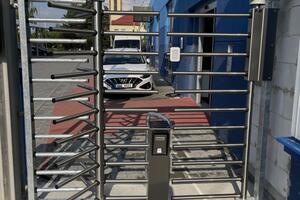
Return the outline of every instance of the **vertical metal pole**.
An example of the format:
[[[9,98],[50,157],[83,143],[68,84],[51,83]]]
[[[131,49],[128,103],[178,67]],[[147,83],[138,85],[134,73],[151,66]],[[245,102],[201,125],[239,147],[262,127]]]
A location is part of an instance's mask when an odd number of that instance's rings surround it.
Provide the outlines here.
[[[20,101],[19,94],[20,90],[19,69],[19,62],[17,49],[16,22],[15,9],[12,2],[5,0],[7,1],[0,1],[0,36],[1,40],[0,47],[0,122],[0,179],[0,199],[5,200],[5,199],[14,200],[24,199],[23,189],[22,184],[24,184],[22,170],[21,171],[22,164],[20,142],[20,131],[19,127],[21,121],[19,116],[20,106]]]
[[[20,33],[21,62],[22,68],[23,96],[24,110],[25,138],[26,152],[27,182],[27,186],[28,200],[36,200],[36,194],[35,190],[36,184],[34,173],[34,159],[33,154],[34,150],[33,149],[35,145],[33,138],[34,130],[33,117],[32,112],[33,114],[33,107],[31,99],[32,95],[32,88],[30,79],[31,77],[31,64],[29,60],[30,52],[30,46],[28,42],[28,39],[30,32],[28,25],[26,20],[28,16],[27,8],[28,0],[19,0],[18,3],[19,25]]]
[[[104,185],[105,181],[104,172],[104,119],[104,101],[103,96],[104,92],[103,87],[103,42],[102,38],[103,34],[102,17],[103,17],[102,6],[102,1],[94,1],[94,8],[97,12],[94,18],[94,25],[97,32],[94,43],[95,45],[95,50],[99,53],[95,57],[95,67],[98,72],[98,76],[95,80],[95,84],[96,88],[100,93],[96,96],[95,102],[96,100],[96,105],[99,110],[98,114],[96,116],[96,124],[99,129],[98,134],[96,134],[96,142],[100,149],[96,151],[96,159],[100,166],[96,171],[96,177],[100,184],[98,188],[97,186],[96,197],[101,200],[104,200]]]
[[[246,121],[246,125],[247,127],[245,133],[245,139],[244,158],[243,176],[242,187],[242,199],[245,200],[247,199],[247,188],[248,176],[247,178],[248,172],[249,157],[250,141],[251,128],[252,114],[252,108],[253,98],[254,82],[250,80],[249,85],[248,104],[247,108],[248,108],[247,118]]]

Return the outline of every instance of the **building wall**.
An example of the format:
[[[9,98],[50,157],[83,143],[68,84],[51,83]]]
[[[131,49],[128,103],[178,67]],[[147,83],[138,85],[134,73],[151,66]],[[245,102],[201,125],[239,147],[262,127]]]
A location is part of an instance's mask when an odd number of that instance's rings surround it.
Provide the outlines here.
[[[121,11],[122,9],[123,1],[121,0],[109,0],[109,10],[117,11]],[[114,28],[112,24],[111,26],[112,22],[113,21],[120,18],[121,17],[123,16],[121,15],[110,15],[109,18],[110,26],[109,30],[112,31],[114,31]]]
[[[120,31],[135,32],[143,32],[147,31],[145,29],[145,27],[143,23],[138,24],[140,25],[110,25],[110,30],[113,31]]]
[[[167,17],[168,9],[168,1],[163,1],[152,0],[153,10],[160,11],[160,19],[159,26],[160,36],[155,45],[160,54],[159,59],[156,64],[158,67],[162,76],[168,77],[168,70],[169,66],[174,71],[197,71],[197,57],[182,57],[180,62],[170,64],[166,58],[166,53],[169,52],[169,37],[166,36],[170,29],[170,18]],[[247,33],[248,22],[248,18],[217,18],[215,24],[215,32],[220,32]],[[221,107],[246,107],[246,95],[234,94],[213,94],[210,106],[216,108]],[[215,39],[213,47],[215,52],[227,52],[229,44],[233,47],[233,52],[238,52],[242,53],[246,52],[246,38],[227,38],[219,37]],[[226,125],[243,125],[245,121],[245,113],[212,113],[210,117],[210,123],[217,126]],[[249,11],[249,0],[239,0],[238,2],[234,0],[223,0],[221,1],[216,1],[216,12],[221,13],[244,13]],[[213,77],[212,82],[211,89],[247,89],[247,83],[243,77]],[[177,0],[173,0],[173,8],[174,12],[183,12],[192,13],[214,1],[200,0],[191,0],[187,1]],[[174,19],[174,32],[199,32],[199,18],[183,18],[179,17]],[[197,76],[175,76],[170,79],[176,89],[196,89]],[[243,141],[244,130],[222,130],[222,139],[226,142],[230,143]],[[198,37],[184,37],[184,44],[182,52],[198,52]],[[226,71],[227,57],[214,57],[213,62],[213,71]],[[232,71],[245,71],[245,58],[234,57],[232,60]],[[172,38],[171,42],[173,46],[179,46],[180,37],[177,36]],[[235,153],[237,157],[242,158],[242,149],[235,148]],[[195,99],[196,99],[196,94],[185,94]],[[158,22],[154,22],[152,26],[157,26]]]
[[[269,130],[267,134],[267,146],[266,163],[265,176],[267,189],[271,194],[272,192],[275,199],[286,199],[289,193],[289,188],[290,182],[289,178],[290,166],[290,158],[288,154],[283,151],[283,146],[276,142],[276,137],[283,136],[291,136],[291,125],[293,109],[293,101],[294,93],[298,51],[300,35],[300,28],[299,24],[300,14],[300,0],[281,0],[278,21],[276,45],[276,53],[273,78],[271,85],[270,119]],[[252,130],[251,153],[250,162],[252,166],[255,166],[256,158],[256,142],[257,134],[261,134],[259,127],[259,122],[265,113],[260,114],[261,106],[261,100],[262,96],[266,91],[260,86],[256,84],[254,95],[254,104]]]

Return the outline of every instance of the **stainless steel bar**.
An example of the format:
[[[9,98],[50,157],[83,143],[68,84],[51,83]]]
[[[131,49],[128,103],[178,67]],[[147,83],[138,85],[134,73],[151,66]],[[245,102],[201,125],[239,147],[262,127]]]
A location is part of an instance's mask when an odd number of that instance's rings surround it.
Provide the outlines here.
[[[34,63],[88,63],[89,61],[89,59],[85,58],[81,59],[80,57],[79,59],[73,58],[31,58],[31,62]]]
[[[158,109],[129,109],[123,108],[117,109],[119,108],[107,108],[106,107],[105,112],[158,112]]]
[[[248,53],[233,53],[217,52],[206,53],[204,52],[183,52],[179,54],[182,56],[197,56],[206,57],[221,56],[225,56],[229,57],[227,56],[234,57],[244,57],[248,56]],[[170,56],[170,53],[167,53],[168,56]]]
[[[172,13],[168,13],[168,17],[251,17],[251,14],[249,13],[174,13],[170,12]]]
[[[198,194],[200,195],[177,195],[172,197],[172,200],[191,200],[208,199],[223,199],[230,198],[234,199],[239,198],[242,196],[238,194],[212,194],[202,195]]]
[[[76,7],[63,4],[56,3],[50,2],[48,2],[48,7],[58,8],[62,9],[73,10],[82,12],[87,13],[93,15],[94,15],[98,12],[95,11],[97,10],[91,9],[80,7]]]
[[[146,196],[108,196],[104,199],[107,200],[148,200],[148,197]]]
[[[85,72],[90,71],[96,70],[94,69],[83,67],[78,67],[76,69],[79,71]],[[94,55],[97,56],[97,55],[98,54]]]
[[[57,80],[42,78],[38,79],[32,79],[33,84],[34,83],[39,82],[70,82],[68,83],[75,82],[75,83],[82,82],[88,82],[88,79],[63,79]]]
[[[89,130],[83,131],[77,134],[75,134],[69,137],[63,139],[57,140],[54,142],[59,145],[60,145],[64,143],[68,142],[72,140],[77,139],[86,135],[88,135],[95,132],[99,130],[100,129],[96,127],[94,128],[93,128]]]
[[[53,97],[34,97],[33,100],[33,101],[37,102],[35,101],[51,101],[52,102]],[[74,99],[70,99],[67,101],[89,101],[89,98],[72,98]]]
[[[48,52],[52,55],[55,56],[70,55],[90,55],[94,56],[97,55],[97,52],[92,50],[85,50],[87,51],[82,50],[80,51],[56,51]]]
[[[243,172],[242,191],[242,198],[245,199],[247,198],[247,193],[248,175],[247,177],[248,171],[249,159],[250,141],[251,128],[252,114],[252,109],[253,97],[254,83],[255,82],[251,81],[249,83],[248,89],[249,87],[248,105],[249,113],[248,111],[247,116],[246,123],[247,127],[245,131],[245,141],[244,156],[243,154],[245,164],[244,164],[243,168]]]
[[[147,148],[150,146],[147,144],[106,144],[105,146],[106,150],[108,148]]]
[[[172,74],[177,75],[202,75],[219,76],[244,76],[248,74],[245,72],[210,72],[198,71],[200,72],[194,71],[195,72],[189,71],[180,71],[182,72],[176,71],[178,72],[171,72]]]
[[[34,120],[56,120],[61,119],[66,117],[68,116],[34,116]],[[81,116],[83,117],[79,117],[76,119],[88,119],[88,117],[86,116]]]
[[[81,24],[86,23],[86,19],[70,18],[61,19],[59,18],[55,18],[51,19],[47,18],[28,18],[29,22],[34,23],[42,22],[43,23],[64,23]]]
[[[176,90],[173,92],[178,93],[248,93],[248,90],[238,90],[232,89],[228,90],[230,89],[226,90],[200,90],[202,89],[198,90],[194,90],[192,89],[190,90]]]
[[[77,155],[79,153],[73,152],[36,152],[35,155],[37,157],[69,157]]]
[[[105,94],[158,94],[158,91],[150,90],[152,91],[148,90],[150,91],[144,90],[146,91],[140,90],[105,90]]]
[[[94,165],[85,169],[73,176],[60,182],[55,185],[56,190],[57,189],[60,188],[74,180],[87,173],[91,171],[92,170],[96,169],[96,168],[100,166],[97,164]]]
[[[144,179],[106,179],[106,183],[121,184],[135,184],[140,183],[144,184],[148,183],[148,180]]]
[[[92,91],[96,89],[91,86],[84,84],[78,84],[77,86],[84,89]]]
[[[98,150],[99,147],[95,146],[96,147],[91,147],[91,148],[80,152],[75,154],[76,155],[73,155],[70,157],[64,160],[56,162],[56,166],[59,167],[64,166],[62,165],[69,164],[71,162],[72,162],[78,158],[83,156],[94,151]]]
[[[179,166],[196,165],[224,165],[222,164],[226,165],[231,164],[229,165],[241,164],[245,163],[243,161],[235,160],[212,160],[208,161],[204,160],[202,161],[173,161],[172,164],[174,166]]]
[[[129,127],[121,126],[105,126],[105,130],[151,130],[149,129],[154,130],[169,130],[167,131],[171,130],[167,128],[151,128],[147,126],[127,126]]]
[[[160,73],[156,71],[132,71],[126,70],[122,71],[112,70],[106,70],[105,69],[104,74],[123,74],[136,75],[140,75],[138,74],[143,75],[143,74],[156,75]]]
[[[183,184],[198,183],[202,183],[219,182],[225,182],[240,181],[243,179],[239,177],[225,177],[223,178],[200,178],[184,179],[172,179],[172,183],[175,184]]]
[[[51,192],[69,192],[80,191],[84,189],[85,188],[79,187],[70,187],[68,188],[62,188],[58,189],[52,188],[38,188],[35,190],[39,193],[48,192],[46,193]]]
[[[173,149],[177,150],[178,149],[198,149],[215,148],[224,148],[239,147],[243,147],[246,145],[242,143],[238,143],[236,144],[174,144],[172,145]]]
[[[98,91],[96,90],[92,90],[94,91],[90,91],[74,94],[68,95],[61,97],[56,97],[52,99],[53,104],[54,103],[67,100],[76,98],[81,97],[87,96],[91,95],[98,94]]]
[[[148,162],[139,162],[135,161],[137,162],[106,162],[105,165],[108,166],[143,166],[148,165]]]
[[[93,75],[97,75],[98,73],[97,71],[93,70],[85,72],[73,72],[69,73],[53,74],[51,75],[51,79],[59,79],[66,78],[77,77],[84,76]]]
[[[159,32],[129,32],[113,31],[106,31],[105,30],[104,35],[124,35],[128,36],[126,35],[131,36],[159,36]]]
[[[213,130],[230,129],[244,129],[247,127],[245,126],[193,126],[195,127],[191,126],[176,126],[175,125],[174,130],[207,130],[211,129]]]
[[[104,9],[103,14],[108,15],[140,15],[155,16],[159,16],[160,14],[160,12],[148,11],[115,11],[109,10],[105,10]]]
[[[96,107],[94,105],[88,102],[84,101],[79,101],[79,103],[89,108],[93,109]]]
[[[49,27],[49,31],[53,32],[57,32],[72,33],[83,34],[96,35],[97,33],[98,32],[94,30],[82,29],[66,28],[56,27]]]
[[[46,175],[74,175],[79,173],[83,170],[38,170],[34,173],[39,176]]]
[[[249,110],[246,108],[175,108],[174,111],[177,112],[245,112]]]
[[[85,44],[87,41],[87,39],[60,39],[44,38],[31,38],[29,41],[32,43],[51,43],[68,44]]]
[[[36,134],[35,137],[35,139],[46,139],[55,138],[53,139],[62,138],[67,138],[73,136],[73,134]]]
[[[96,180],[94,183],[89,186],[87,186],[87,187],[76,194],[75,194],[66,200],[74,200],[76,199],[85,193],[90,190],[94,187],[98,186],[99,184],[98,180],[97,182]]]
[[[146,52],[130,51],[106,51],[105,50],[104,55],[134,55],[149,56],[157,56],[160,54],[157,52]]]
[[[63,3],[80,3],[84,4],[88,1],[84,0],[29,0],[32,2],[48,2],[52,1],[50,2]]]
[[[24,0],[19,0],[18,3],[19,27],[21,58],[22,82],[24,110],[25,115],[24,116],[24,127],[25,137],[26,159],[26,163],[27,185],[27,196],[26,194],[27,199],[33,200],[37,198],[36,192],[36,181],[34,173],[34,168],[35,164],[34,159],[34,149],[35,143],[33,139],[34,129],[35,129],[34,125],[32,121],[33,110],[32,103],[32,85],[30,80],[32,76],[31,69],[32,67],[30,61],[30,54],[31,48],[28,42],[28,38],[30,37],[30,31],[28,23],[27,25],[28,13],[28,2]]]
[[[199,36],[206,37],[248,37],[251,35],[248,33],[194,33],[178,32],[170,32],[166,34],[169,36],[194,36],[201,37]]]
[[[99,94],[94,96],[95,100],[95,104],[99,111],[97,115],[95,115],[95,122],[97,127],[99,127],[99,132],[95,135],[95,139],[96,143],[100,148],[96,151],[95,150],[95,155],[97,163],[101,166],[96,170],[96,180],[99,181],[99,187],[96,188],[96,198],[100,200],[105,200],[105,192],[104,187],[105,181],[104,164],[105,166],[104,155],[104,131],[105,123],[104,118],[105,114],[104,109],[104,99],[103,76],[103,50],[104,52],[103,45],[103,18],[102,1],[94,1],[93,6],[97,14],[94,18],[93,25],[94,23],[94,28],[98,34],[94,38],[94,48],[98,53],[94,58],[94,66],[95,70],[99,72],[98,77],[94,79],[95,88],[99,91]]]

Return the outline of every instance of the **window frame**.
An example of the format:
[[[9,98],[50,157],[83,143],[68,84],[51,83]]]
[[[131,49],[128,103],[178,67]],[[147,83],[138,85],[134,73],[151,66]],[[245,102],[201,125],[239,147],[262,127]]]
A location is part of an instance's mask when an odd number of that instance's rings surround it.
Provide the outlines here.
[[[300,140],[300,41],[299,39],[298,57],[297,62],[297,66],[295,84],[294,98],[293,107],[292,124],[291,131],[291,135]]]

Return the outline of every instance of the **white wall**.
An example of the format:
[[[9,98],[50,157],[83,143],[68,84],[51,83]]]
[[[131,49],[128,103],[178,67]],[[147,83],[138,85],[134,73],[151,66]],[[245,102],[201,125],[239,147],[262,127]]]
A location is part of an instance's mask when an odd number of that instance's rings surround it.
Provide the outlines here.
[[[300,34],[300,0],[281,0],[278,22],[276,48],[276,54],[273,78],[272,83],[271,105],[270,112],[270,124],[267,141],[267,155],[265,177],[267,181],[266,185],[270,185],[272,187],[267,188],[272,193],[272,188],[281,195],[275,195],[274,199],[286,199],[289,191],[289,181],[290,159],[289,155],[284,152],[283,146],[278,143],[275,138],[279,136],[291,136],[291,124],[293,109],[293,102],[298,53]],[[260,86],[256,86],[254,94],[254,104],[252,128],[252,134],[250,164],[255,167],[255,153],[256,137],[259,132],[258,128],[260,116],[259,117],[260,100],[261,94],[264,92]]]

